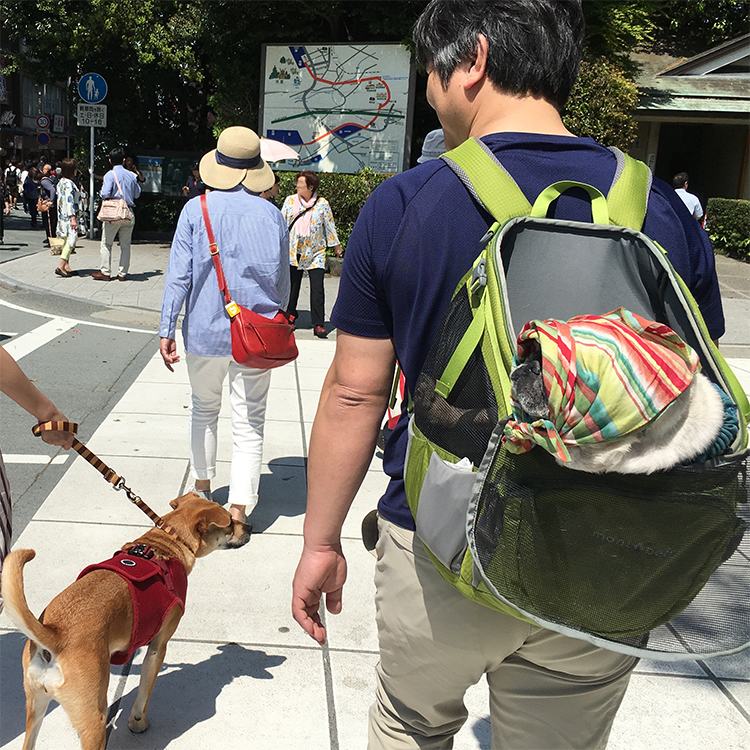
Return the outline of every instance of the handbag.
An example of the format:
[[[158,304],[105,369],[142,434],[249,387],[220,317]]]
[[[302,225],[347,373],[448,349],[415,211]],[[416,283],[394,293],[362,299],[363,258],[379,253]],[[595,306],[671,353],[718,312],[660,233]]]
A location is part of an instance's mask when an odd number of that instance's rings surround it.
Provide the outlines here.
[[[100,209],[97,215],[97,219],[104,223],[115,225],[120,225],[130,222],[132,218],[131,210],[126,201],[122,198],[117,198],[103,199]],[[112,170],[120,194],[124,195],[122,190],[116,172]]]
[[[273,318],[267,318],[239,305],[232,300],[227,288],[219,253],[208,212],[206,195],[200,195],[200,202],[209,241],[209,248],[215,268],[219,287],[224,296],[226,310],[230,318],[230,324],[232,355],[235,361],[244,366],[260,369],[269,369],[281,366],[296,359],[298,352],[291,322],[286,313],[280,310]]]

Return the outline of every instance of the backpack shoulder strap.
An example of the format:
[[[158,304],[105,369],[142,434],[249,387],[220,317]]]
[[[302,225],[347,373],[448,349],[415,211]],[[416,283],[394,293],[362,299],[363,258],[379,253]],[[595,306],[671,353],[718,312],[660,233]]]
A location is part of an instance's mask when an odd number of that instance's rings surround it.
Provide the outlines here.
[[[500,163],[488,147],[476,138],[471,138],[441,157],[456,174],[472,195],[501,225],[511,218],[530,214],[532,206],[511,176]]]
[[[607,197],[608,208],[611,224],[625,226],[640,232],[644,222],[652,182],[652,174],[647,165],[623,153],[615,147],[609,147],[617,160],[617,167],[614,178]]]

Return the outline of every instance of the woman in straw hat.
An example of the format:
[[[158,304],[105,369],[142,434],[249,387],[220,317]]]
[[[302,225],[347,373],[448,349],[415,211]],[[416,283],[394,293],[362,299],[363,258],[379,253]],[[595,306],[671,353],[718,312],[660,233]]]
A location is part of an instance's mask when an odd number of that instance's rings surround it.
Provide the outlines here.
[[[160,352],[169,371],[180,360],[175,339],[176,319],[185,304],[182,330],[192,396],[190,449],[193,490],[210,499],[211,481],[216,475],[217,428],[224,380],[229,377],[233,445],[228,504],[233,517],[242,521],[257,503],[262,454],[265,411],[271,371],[245,367],[232,360],[230,322],[218,284],[201,207],[201,199],[188,201],[181,213],[174,236],[165,283],[160,330]],[[289,296],[288,233],[280,211],[258,195],[274,184],[274,174],[260,156],[260,143],[255,131],[237,126],[225,129],[220,135],[215,149],[206,154],[200,162],[200,174],[207,187],[207,207],[229,292],[236,303],[270,318],[287,305]]]

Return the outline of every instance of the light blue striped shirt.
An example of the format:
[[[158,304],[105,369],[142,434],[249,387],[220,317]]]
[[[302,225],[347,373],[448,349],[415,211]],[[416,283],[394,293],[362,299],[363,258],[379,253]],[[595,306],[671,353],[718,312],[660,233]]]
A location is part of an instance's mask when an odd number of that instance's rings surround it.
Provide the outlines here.
[[[230,295],[235,302],[264,316],[271,317],[288,305],[290,287],[288,230],[279,210],[269,202],[239,186],[231,190],[207,192],[208,210]],[[185,311],[182,328],[186,351],[197,356],[231,356],[230,323],[223,296],[219,289],[201,209],[200,198],[196,197],[187,202],[180,215],[173,240],[165,282],[159,336],[174,339],[178,315],[185,304]]]
[[[139,197],[141,193],[141,189],[135,174],[124,167],[117,164],[114,168],[105,174],[100,194],[102,198],[106,199],[123,197],[129,206],[133,208],[135,204],[135,199]],[[122,193],[118,190],[113,171],[116,171]]]

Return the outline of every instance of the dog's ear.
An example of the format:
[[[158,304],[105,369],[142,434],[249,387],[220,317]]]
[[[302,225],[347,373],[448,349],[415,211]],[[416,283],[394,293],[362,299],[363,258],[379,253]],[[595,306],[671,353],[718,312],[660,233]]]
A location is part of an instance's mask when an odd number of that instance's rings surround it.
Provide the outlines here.
[[[184,495],[174,499],[169,503],[171,508],[175,510],[177,510],[180,506],[187,496],[188,495]]]
[[[195,527],[196,533],[200,536],[206,533],[211,525],[221,528],[227,528],[231,523],[231,515],[226,509],[219,505],[213,503],[213,507],[207,508],[201,511],[196,518]]]

